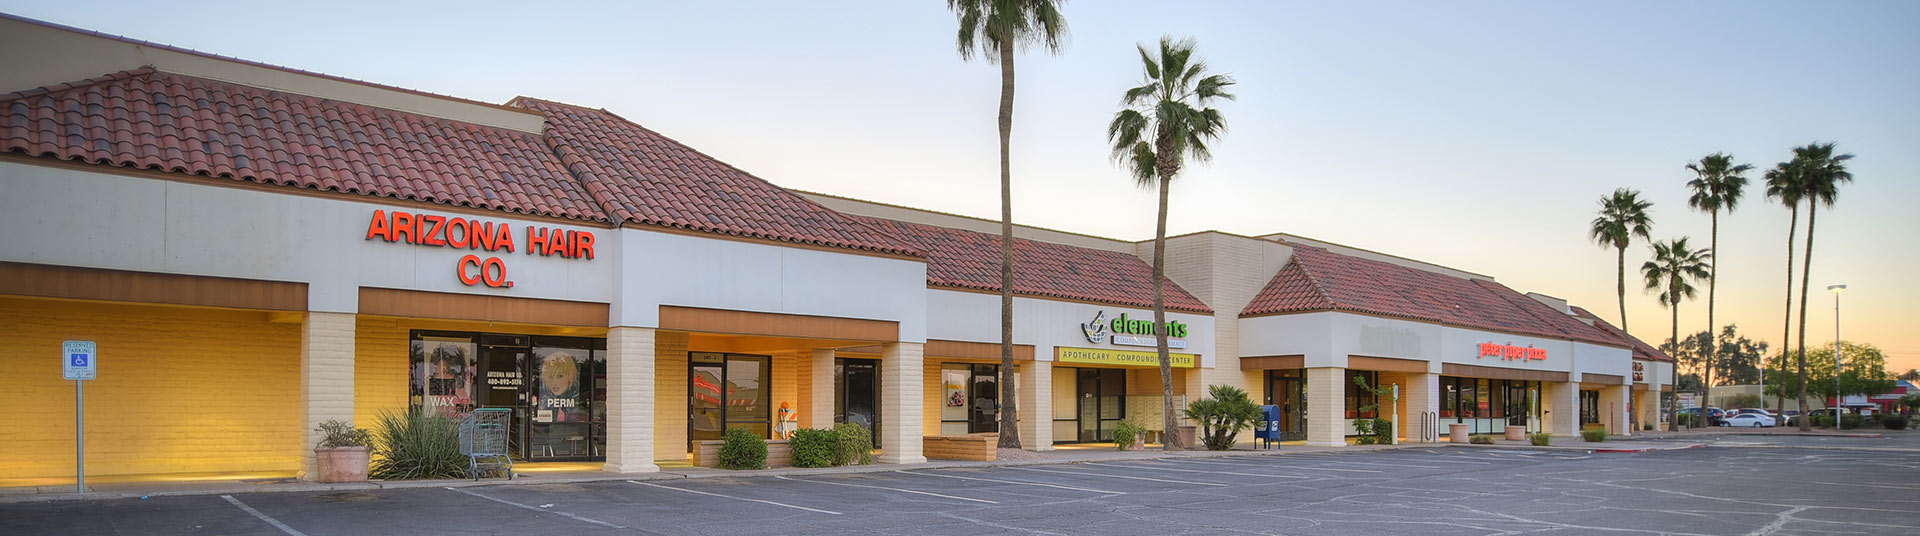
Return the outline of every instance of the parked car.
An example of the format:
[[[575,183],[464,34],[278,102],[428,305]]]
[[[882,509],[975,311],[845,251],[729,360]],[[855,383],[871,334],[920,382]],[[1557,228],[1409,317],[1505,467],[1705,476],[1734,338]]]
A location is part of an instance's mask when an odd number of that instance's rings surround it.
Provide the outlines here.
[[[1733,410],[1731,416],[1735,416],[1751,414],[1759,415],[1770,419],[1775,417],[1774,413],[1765,409],[1747,408]]]
[[[1722,409],[1710,407],[1706,408],[1708,416],[1707,419],[1708,426],[1716,426],[1724,424],[1726,414]],[[1681,411],[1681,413],[1697,417],[1700,413],[1700,408],[1689,408]]]
[[[1731,427],[1772,427],[1776,426],[1776,421],[1772,416],[1755,413],[1745,413],[1725,419],[1724,425]]]

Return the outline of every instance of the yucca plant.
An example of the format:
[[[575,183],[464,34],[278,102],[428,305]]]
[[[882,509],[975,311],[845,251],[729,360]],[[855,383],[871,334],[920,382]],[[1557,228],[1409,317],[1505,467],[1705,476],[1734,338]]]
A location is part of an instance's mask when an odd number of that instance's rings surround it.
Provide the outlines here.
[[[371,467],[370,477],[387,480],[463,478],[468,476],[469,458],[460,452],[458,438],[459,422],[451,418],[404,411],[383,411],[375,423],[374,460]]]

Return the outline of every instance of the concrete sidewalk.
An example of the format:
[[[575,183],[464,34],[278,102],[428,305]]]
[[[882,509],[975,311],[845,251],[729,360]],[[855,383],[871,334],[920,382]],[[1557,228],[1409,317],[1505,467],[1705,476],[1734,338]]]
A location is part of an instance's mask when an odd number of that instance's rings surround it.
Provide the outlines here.
[[[907,465],[879,464],[823,468],[777,468],[758,470],[726,470],[679,464],[664,464],[658,473],[613,473],[595,470],[517,472],[514,479],[481,479],[378,481],[347,483],[320,483],[287,478],[246,478],[169,481],[150,479],[116,482],[113,478],[89,479],[87,494],[76,493],[73,483],[30,486],[0,487],[0,503],[135,498],[158,496],[323,491],[551,484],[622,480],[638,481],[769,476],[792,476],[884,472],[906,469],[970,468],[1079,463],[1099,461],[1250,456],[1275,456],[1326,453],[1354,453],[1414,447],[1433,447],[1441,444],[1412,443],[1390,446],[1314,447],[1291,445],[1266,450],[1240,449],[1225,451],[1192,450],[1168,452],[1151,448],[1143,451],[1119,451],[1110,449],[1082,448],[1058,449],[1044,452],[1018,451],[1005,454],[1009,459],[990,461],[931,460],[927,463]]]

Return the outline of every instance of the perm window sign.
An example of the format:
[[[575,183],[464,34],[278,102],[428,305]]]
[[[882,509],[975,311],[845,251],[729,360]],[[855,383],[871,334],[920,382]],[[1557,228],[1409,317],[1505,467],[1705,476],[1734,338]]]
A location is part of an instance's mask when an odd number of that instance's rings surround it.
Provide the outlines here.
[[[61,358],[65,380],[84,381],[96,379],[97,355],[97,347],[95,341],[64,341],[62,347]]]

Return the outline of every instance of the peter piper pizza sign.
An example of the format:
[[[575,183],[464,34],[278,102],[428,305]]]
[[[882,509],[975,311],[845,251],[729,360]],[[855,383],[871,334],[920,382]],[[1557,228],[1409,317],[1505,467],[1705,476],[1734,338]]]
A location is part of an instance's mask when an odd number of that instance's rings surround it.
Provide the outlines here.
[[[517,249],[525,254],[583,260],[593,260],[595,238],[592,232],[528,225],[521,235],[524,240],[516,240],[512,226],[508,224],[421,213],[375,210],[367,227],[366,239],[423,246],[473,250],[484,253],[466,255],[456,262],[456,275],[462,283],[469,286],[482,285],[494,288],[513,288],[514,282],[508,278],[505,260],[498,256],[480,257],[485,253],[514,253]]]

